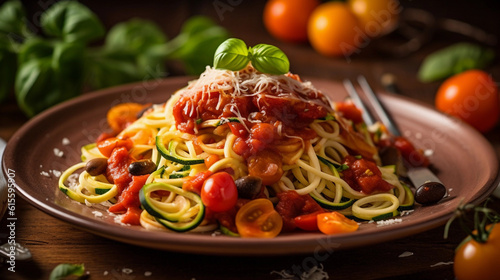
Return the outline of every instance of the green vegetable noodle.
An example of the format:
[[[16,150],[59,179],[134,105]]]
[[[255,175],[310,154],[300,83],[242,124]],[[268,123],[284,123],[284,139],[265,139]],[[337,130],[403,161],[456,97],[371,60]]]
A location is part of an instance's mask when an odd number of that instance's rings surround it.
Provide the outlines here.
[[[423,82],[430,82],[446,78],[462,72],[466,70],[485,67],[494,59],[494,51],[474,44],[466,43],[458,43],[430,54],[423,62],[419,70],[418,75],[419,79]]]

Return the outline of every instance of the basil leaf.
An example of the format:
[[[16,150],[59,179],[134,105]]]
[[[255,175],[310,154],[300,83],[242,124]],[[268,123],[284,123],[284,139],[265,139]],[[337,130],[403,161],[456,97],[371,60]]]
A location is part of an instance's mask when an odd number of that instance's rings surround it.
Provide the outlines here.
[[[61,42],[55,45],[51,65],[55,74],[56,84],[59,90],[59,94],[56,102],[50,105],[51,106],[79,95],[82,91],[84,74],[84,47],[80,44],[74,43]]]
[[[155,23],[149,21],[138,19],[132,19],[132,20],[118,24],[112,27],[107,36],[105,42],[105,49],[109,51],[115,51],[135,55],[139,55],[148,54],[153,46],[165,44],[167,40],[165,36]]]
[[[75,1],[60,1],[51,6],[41,17],[41,27],[46,34],[60,38],[67,42],[77,42],[88,43],[88,42],[102,37],[105,33],[103,25],[94,13],[85,6]]]
[[[51,66],[52,62],[50,58],[31,60],[24,64],[20,65],[16,78],[15,85],[16,97],[18,105],[25,114],[30,117],[36,114],[51,105],[56,100],[48,100],[47,96],[57,96],[57,89],[53,86],[55,83],[55,76]]]
[[[136,63],[134,58],[121,56],[116,54],[106,54],[92,57],[88,57],[87,64],[87,74],[86,79],[93,88],[104,88],[139,80],[145,78],[138,75]]]
[[[50,280],[58,280],[63,279],[66,277],[74,275],[75,276],[82,276],[84,273],[84,269],[85,269],[83,264],[59,264],[59,265],[55,267],[52,271],[50,275]]]
[[[250,49],[252,64],[254,68],[261,72],[276,75],[285,74],[289,72],[290,63],[286,55],[278,48],[274,46],[265,44],[259,44]]]
[[[230,38],[223,42],[217,49],[214,56],[214,67],[218,69],[225,69],[233,71],[237,71],[242,69],[247,66],[250,60],[249,56],[249,52],[245,43],[243,40],[235,38]]]
[[[26,115],[30,117],[50,107],[68,99],[76,96],[81,93],[84,66],[83,65],[83,46],[79,44],[62,42],[53,43],[53,48],[47,56],[39,55],[49,50],[39,53],[32,51],[31,56],[24,54],[30,58],[20,63],[15,82],[16,99],[20,107]],[[37,41],[39,45],[47,49],[47,45],[43,45],[41,41]]]
[[[111,85],[116,85],[116,82],[123,83],[140,80],[144,80],[161,77],[165,71],[164,55],[161,51],[165,44],[167,39],[157,25],[150,21],[138,19],[132,19],[132,20],[115,25],[109,32],[105,42],[103,54],[107,57],[106,60],[123,60],[128,65],[124,70],[116,69],[118,77]],[[113,65],[103,65],[101,62],[100,66],[105,66],[109,69],[113,69]],[[127,68],[131,66],[136,68],[131,73]],[[131,78],[127,80],[127,76]]]
[[[494,51],[490,49],[484,48],[478,45],[469,43],[457,43],[441,50],[435,52],[426,57],[419,69],[418,76],[422,82],[429,82],[443,79],[470,69],[479,68],[483,68],[489,64],[494,58]]]
[[[31,38],[24,43],[21,47],[19,51],[18,58],[18,63],[23,64],[31,60],[36,59],[51,57],[53,53],[54,48],[52,43],[46,40],[39,38]]]
[[[27,29],[26,24],[25,12],[21,1],[16,0],[12,0],[4,3],[0,8],[0,32],[3,32],[7,34],[12,33],[18,34],[20,35],[24,33]]]
[[[190,18],[184,23],[178,36],[177,36],[166,44],[164,50],[166,58],[171,59],[178,59],[182,61],[188,74],[197,75],[203,72],[207,65],[212,65],[214,54],[218,46],[229,37],[228,31],[224,28],[218,25],[209,18],[202,16],[195,16]]]

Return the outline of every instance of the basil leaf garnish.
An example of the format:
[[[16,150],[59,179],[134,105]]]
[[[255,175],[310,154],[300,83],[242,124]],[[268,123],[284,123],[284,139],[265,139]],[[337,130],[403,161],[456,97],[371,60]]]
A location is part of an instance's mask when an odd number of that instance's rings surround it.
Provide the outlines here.
[[[266,44],[259,44],[251,48],[247,48],[245,42],[240,39],[234,38],[230,38],[223,42],[216,50],[214,58],[214,67],[218,69],[224,69],[234,71],[238,71],[247,66],[250,61],[255,69],[261,72],[276,75],[284,74],[288,73],[290,64],[286,55],[278,48],[274,46]]]
[[[259,44],[250,49],[252,65],[259,71],[265,73],[277,75],[284,74],[288,73],[290,64],[288,59],[286,55],[278,48],[274,46],[266,44]]]
[[[220,69],[224,69],[233,71],[237,71],[242,69],[247,66],[247,65],[250,60],[248,54],[248,50],[246,45],[244,41],[240,39],[234,38],[230,38],[223,42],[217,49],[215,53],[214,60],[214,67]]]

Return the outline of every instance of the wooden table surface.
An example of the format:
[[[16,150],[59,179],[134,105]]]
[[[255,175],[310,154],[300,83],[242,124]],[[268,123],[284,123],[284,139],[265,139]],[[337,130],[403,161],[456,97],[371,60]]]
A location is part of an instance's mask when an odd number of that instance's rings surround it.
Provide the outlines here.
[[[279,275],[272,272],[286,270],[295,274],[295,279],[299,279],[300,273],[310,270],[314,263],[319,263],[325,273],[332,279],[454,279],[452,262],[455,248],[464,236],[455,223],[451,229],[451,238],[443,240],[443,226],[428,231],[420,234],[383,243],[354,249],[334,251],[325,260],[315,260],[313,254],[266,257],[236,257],[199,255],[155,250],[121,243],[85,232],[45,214],[18,197],[16,201],[16,216],[18,220],[15,231],[17,241],[31,250],[34,258],[28,262],[16,262],[16,273],[7,272],[5,264],[0,271],[0,279],[48,279],[51,270],[60,263],[83,263],[91,278],[98,279],[280,279]],[[371,42],[349,60],[342,58],[327,58],[315,53],[308,44],[296,45],[280,42],[270,36],[263,27],[261,17],[264,1],[163,1],[144,1],[122,1],[116,6],[97,1],[82,1],[97,13],[107,27],[132,17],[148,18],[158,23],[171,39],[177,33],[182,22],[192,14],[206,14],[225,27],[236,37],[242,38],[250,45],[265,43],[277,45],[285,51],[291,60],[291,71],[306,76],[340,80],[363,74],[377,90],[381,90],[380,77],[385,73],[395,74],[402,95],[431,104],[440,82],[420,83],[415,75],[422,60],[427,54],[444,46],[467,38],[437,31],[432,41],[415,53],[403,58],[396,59],[380,55],[374,47],[375,43]],[[469,22],[500,37],[499,10],[496,1],[408,1],[402,0],[404,7],[424,8],[437,17],[449,17]],[[12,99],[0,105],[0,137],[7,140],[27,121]],[[500,156],[500,126],[485,135]],[[500,81],[500,66],[496,63],[487,68],[495,80]],[[0,241],[5,242],[7,234],[7,222],[5,217],[0,224]],[[231,5],[222,13],[217,13],[214,5],[221,2]],[[43,9],[41,4],[32,4],[28,11],[33,14]],[[174,64],[170,69],[171,76],[181,74]],[[494,200],[492,204],[496,209],[500,209],[500,200]]]

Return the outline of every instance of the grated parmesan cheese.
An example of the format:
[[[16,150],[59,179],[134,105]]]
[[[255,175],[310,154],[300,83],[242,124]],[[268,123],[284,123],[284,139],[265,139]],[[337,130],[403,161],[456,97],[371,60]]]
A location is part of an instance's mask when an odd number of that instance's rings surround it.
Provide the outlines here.
[[[403,222],[401,218],[397,218],[395,219],[383,220],[375,222],[377,223],[377,227],[382,226],[392,225],[395,224]]]
[[[62,144],[65,145],[69,145],[71,143],[69,139],[65,137],[65,138],[62,139]]]
[[[62,172],[58,170],[50,170],[49,172],[53,174],[54,176],[59,177],[61,176]]]
[[[54,148],[53,151],[55,155],[55,156],[59,157],[63,157],[64,156],[64,152],[57,148]]]
[[[297,99],[307,103],[320,103],[326,108],[332,108],[331,104],[327,97],[314,87],[311,82],[302,82],[285,75],[270,75],[261,73],[256,70],[249,64],[247,67],[239,71],[220,70],[207,66],[205,71],[200,75],[199,79],[190,82],[187,88],[181,91],[180,95],[190,98],[183,109],[183,113],[192,117],[200,118],[200,114],[197,108],[197,103],[195,99],[196,93],[201,93],[201,101],[209,98],[213,94],[226,94],[234,97],[253,96],[259,96],[264,93],[269,98],[284,98]],[[220,96],[215,109],[220,110],[222,105]],[[225,105],[234,107],[237,104],[229,104]],[[236,113],[231,110],[237,116],[242,117]],[[259,104],[260,99],[256,101]]]
[[[50,174],[49,173],[45,171],[41,171],[40,174],[41,175],[46,177],[50,177]]]

